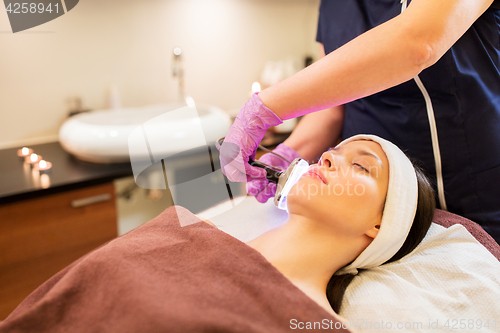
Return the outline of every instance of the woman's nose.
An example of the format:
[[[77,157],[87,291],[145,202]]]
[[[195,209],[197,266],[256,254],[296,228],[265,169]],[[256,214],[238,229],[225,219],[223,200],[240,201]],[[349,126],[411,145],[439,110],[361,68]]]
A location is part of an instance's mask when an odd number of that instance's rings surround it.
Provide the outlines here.
[[[339,157],[335,155],[334,155],[332,151],[328,151],[323,153],[318,164],[318,165],[327,167],[329,169],[336,169],[337,167],[338,162],[335,160]]]

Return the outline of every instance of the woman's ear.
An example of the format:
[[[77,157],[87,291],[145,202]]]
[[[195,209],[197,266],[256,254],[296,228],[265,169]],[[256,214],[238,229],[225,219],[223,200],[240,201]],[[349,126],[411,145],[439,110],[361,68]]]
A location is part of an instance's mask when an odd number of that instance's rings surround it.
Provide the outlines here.
[[[369,237],[373,239],[376,237],[380,229],[380,225],[375,225],[374,227],[366,231],[368,232],[364,233]]]

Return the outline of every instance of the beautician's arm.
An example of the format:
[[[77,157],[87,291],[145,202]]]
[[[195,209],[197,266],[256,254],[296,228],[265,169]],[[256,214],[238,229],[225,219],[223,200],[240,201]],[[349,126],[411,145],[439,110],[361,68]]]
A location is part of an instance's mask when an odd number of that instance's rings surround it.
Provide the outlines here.
[[[305,115],[298,124],[288,139],[283,143],[298,152],[301,157],[309,162],[315,161],[329,148],[334,146],[341,134],[344,116],[344,104],[323,110]],[[320,43],[320,60],[325,56],[324,46]]]
[[[488,8],[494,0],[413,0],[404,13],[366,32],[323,58],[283,81],[262,91],[259,95],[263,103],[282,119],[288,119],[341,104],[376,93],[409,80],[434,63],[451,47]]]

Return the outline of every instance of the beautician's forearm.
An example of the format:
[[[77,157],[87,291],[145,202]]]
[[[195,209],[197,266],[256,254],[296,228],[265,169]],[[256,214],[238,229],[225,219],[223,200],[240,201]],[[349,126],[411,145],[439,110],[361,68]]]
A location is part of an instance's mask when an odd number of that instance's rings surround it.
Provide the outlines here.
[[[392,22],[388,22],[369,31],[353,40],[325,57],[285,80],[262,91],[259,96],[265,105],[284,120],[349,102],[353,100],[373,94],[411,79],[420,72],[427,56],[425,51],[413,45],[405,45],[404,29],[398,28],[398,24],[403,24],[396,17]]]
[[[300,121],[288,139],[283,143],[298,152],[301,157],[309,162],[317,161],[322,153],[334,146],[341,135],[344,116],[344,105],[341,105],[306,115]]]
[[[310,163],[312,163],[319,159],[322,153],[328,149],[334,146],[341,135],[345,112],[345,105],[340,105],[334,107],[305,115],[300,121],[287,140],[285,140],[284,144],[298,152],[301,157]],[[319,52],[320,60],[325,56],[324,46],[320,43]]]
[[[413,0],[406,12],[382,24],[359,36],[330,54],[294,75],[279,83],[262,91],[259,95],[264,104],[272,110],[282,119],[288,119],[341,104],[376,93],[409,80],[437,61],[486,9],[493,0]]]

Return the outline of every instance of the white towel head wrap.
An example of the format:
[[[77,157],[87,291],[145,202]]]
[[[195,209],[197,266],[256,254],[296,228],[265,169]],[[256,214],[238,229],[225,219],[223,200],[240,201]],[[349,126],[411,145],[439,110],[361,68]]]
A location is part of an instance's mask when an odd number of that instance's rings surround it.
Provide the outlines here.
[[[361,134],[349,138],[341,142],[338,146],[357,140],[369,140],[378,143],[386,154],[389,165],[389,176],[388,189],[380,228],[377,235],[362,253],[350,264],[336,272],[335,275],[350,274],[357,274],[359,269],[364,269],[376,267],[384,263],[396,254],[404,243],[408,235],[414,219],[417,207],[418,193],[418,185],[415,170],[412,164],[405,154],[394,144],[386,140],[374,135],[365,135]]]

